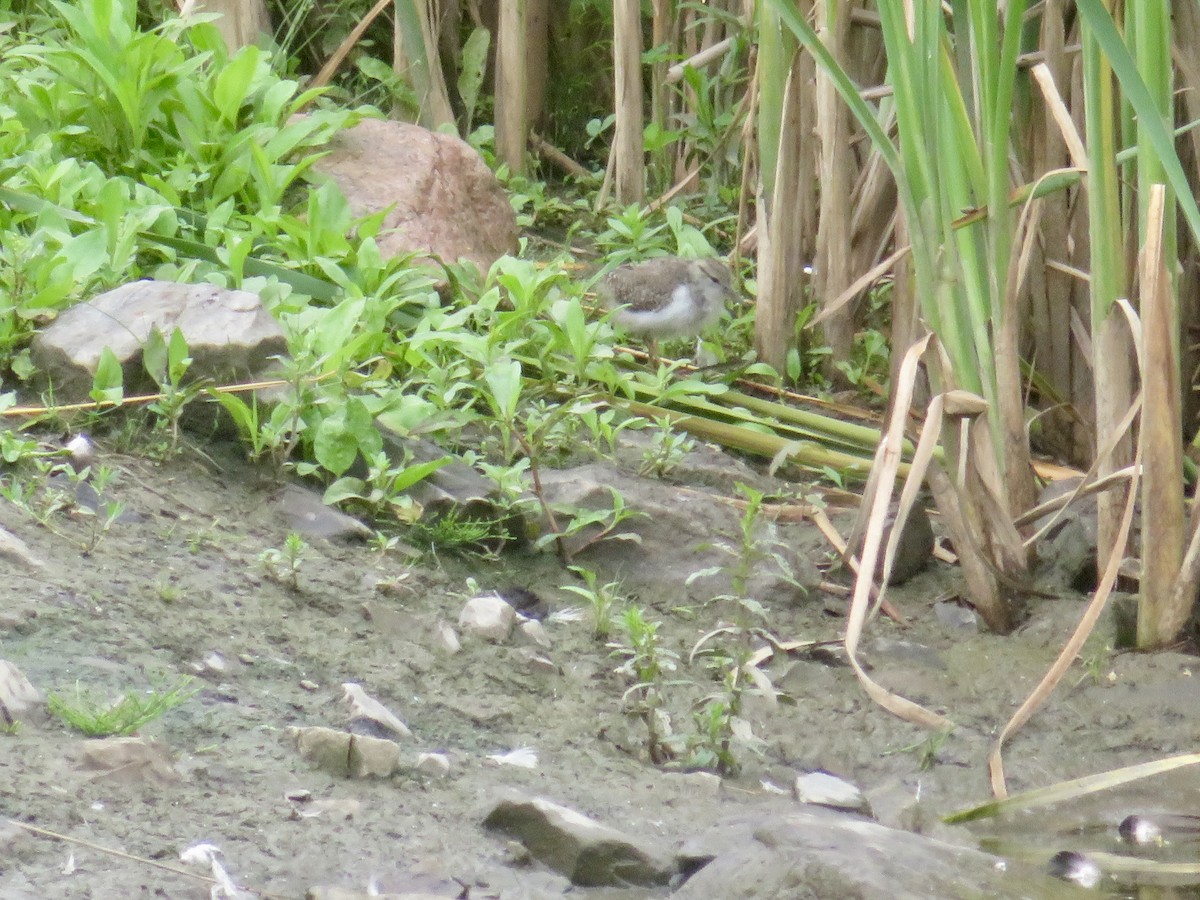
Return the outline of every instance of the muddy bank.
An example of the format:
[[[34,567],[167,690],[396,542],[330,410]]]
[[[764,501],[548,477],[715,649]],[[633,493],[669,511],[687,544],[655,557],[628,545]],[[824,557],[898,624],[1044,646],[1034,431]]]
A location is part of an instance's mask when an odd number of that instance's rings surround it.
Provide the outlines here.
[[[78,767],[83,738],[53,719],[30,720],[0,737],[0,813],[9,818],[174,866],[181,850],[203,840],[217,845],[239,884],[293,898],[318,885],[476,897],[559,897],[570,883],[481,825],[502,788],[543,796],[632,834],[676,847],[719,821],[795,808],[787,793],[798,772],[823,768],[859,785],[880,823],[975,846],[979,833],[939,824],[939,816],[987,797],[985,760],[991,737],[1041,676],[1082,610],[1080,596],[1033,601],[1027,623],[1013,636],[1001,638],[940,622],[933,603],[956,583],[957,572],[938,563],[890,595],[912,624],[874,623],[864,654],[878,681],[952,717],[958,728],[940,740],[875,708],[834,653],[778,654],[765,671],[785,701],[774,705],[747,693],[741,712],[756,739],[736,751],[741,771],[709,791],[649,763],[645,722],[626,714],[628,682],[613,673],[622,660],[594,636],[589,616],[545,618],[548,648],[517,639],[498,644],[466,638],[453,656],[443,640],[468,598],[481,590],[521,586],[558,611],[581,603],[561,585],[577,584],[552,555],[519,551],[495,560],[427,554],[416,560],[360,542],[310,541],[293,587],[264,574],[262,552],[283,547],[289,530],[276,485],[264,481],[229,448],[204,448],[164,464],[107,454],[118,475],[111,489],[130,511],[84,556],[90,520],[58,513],[45,528],[12,503],[0,502],[0,522],[46,563],[38,570],[7,560],[0,590],[0,657],[15,663],[42,692],[70,693],[78,684],[104,697],[193,675],[198,694],[141,731],[167,748],[173,775],[85,771]],[[1051,703],[1011,745],[1006,768],[1014,791],[1191,749],[1196,743],[1200,704],[1194,659],[1178,655],[1110,655],[1101,632]],[[6,828],[0,831],[0,897],[206,896],[208,886],[140,863]],[[354,780],[330,774],[301,758],[287,729],[300,726],[346,727],[342,683],[357,682],[407,724],[400,768],[391,777]],[[693,733],[692,707],[715,687],[710,674],[688,654],[714,627],[745,620],[730,600],[699,601],[682,586],[655,596],[640,588],[637,601],[679,663],[662,695],[676,731]],[[1200,800],[1196,779],[1185,775],[987,830],[1010,853],[1039,869],[1077,825],[1113,825],[1134,808],[1188,811]],[[767,629],[783,640],[835,640],[841,632],[840,599],[814,593],[802,599],[764,597]],[[593,898],[666,896],[669,888],[588,888]],[[440,778],[415,767],[421,752],[443,754],[450,766]],[[522,747],[536,750],[536,769],[492,759]],[[642,546],[640,552],[674,559],[681,548]],[[815,534],[804,550],[817,563],[824,552]]]

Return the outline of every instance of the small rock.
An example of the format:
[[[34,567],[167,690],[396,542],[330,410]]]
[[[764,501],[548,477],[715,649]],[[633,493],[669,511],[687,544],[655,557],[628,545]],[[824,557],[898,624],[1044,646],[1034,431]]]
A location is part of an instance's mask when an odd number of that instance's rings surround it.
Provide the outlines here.
[[[535,858],[580,886],[655,886],[667,884],[678,871],[677,864],[670,854],[650,841],[635,838],[591,819],[571,809],[542,798],[530,798],[514,792],[501,799],[485,817],[484,826],[519,840]]]
[[[350,705],[352,730],[357,734],[364,733],[353,727],[355,723],[365,720],[374,723],[378,733],[372,736],[387,738],[411,738],[412,734],[408,727],[384,705],[366,693],[362,686],[354,683],[344,683],[342,686],[344,693],[343,699]]]
[[[12,726],[42,707],[43,697],[16,665],[6,660],[0,660],[0,725]]]
[[[507,640],[512,630],[516,616],[515,609],[495,593],[475,597],[469,600],[459,615],[459,626],[466,632],[488,641],[501,643]]]
[[[319,684],[309,679],[301,679],[298,684],[304,690],[311,693],[319,690]]]
[[[453,264],[466,257],[485,274],[499,257],[517,250],[518,233],[515,216],[505,191],[478,153],[462,139],[403,122],[366,119],[338,133],[313,168],[317,173],[331,177],[345,195],[355,218],[386,211],[377,242],[384,259],[398,254],[423,253]]]
[[[940,623],[950,628],[975,631],[980,630],[980,622],[978,614],[973,608],[952,600],[944,600],[935,603],[934,608],[935,616]]]
[[[548,648],[553,645],[542,622],[532,619],[526,619],[519,624],[518,631],[526,641],[542,648]]]
[[[868,801],[859,788],[851,783],[829,773],[820,770],[798,775],[793,785],[793,792],[797,801],[804,804],[816,805],[871,816],[871,809]]]
[[[301,756],[331,774],[354,778],[379,777],[389,777],[397,768],[400,756],[400,746],[394,742],[315,726],[311,727],[290,727],[288,732]]]
[[[525,666],[529,671],[543,674],[554,675],[559,674],[559,668],[552,660],[537,653],[529,648],[523,648],[517,651],[518,658],[523,660]]]
[[[33,553],[23,541],[2,527],[0,527],[0,558],[6,558],[22,564],[32,569],[37,569],[45,566],[45,562]]]
[[[461,645],[456,632],[450,625],[443,623],[436,628],[436,635],[442,650],[449,656],[453,656],[460,652]]]
[[[1014,881],[996,868],[998,857],[885,826],[860,817],[815,806],[803,806],[781,815],[772,807],[748,811],[720,822],[684,842],[679,851],[681,868],[695,873],[672,896],[673,900],[709,900],[734,897],[779,898],[853,898],[860,900],[936,900],[967,897],[1011,898],[1057,896],[1050,880]]]
[[[530,769],[536,769],[538,764],[538,755],[535,749],[528,747],[520,747],[507,752],[489,755],[487,759],[498,765],[504,765]]]
[[[422,753],[417,756],[415,770],[421,774],[438,779],[448,774],[450,770],[450,761],[447,755],[443,753]]]
[[[151,739],[139,737],[112,737],[84,741],[77,764],[79,768],[96,773],[95,778],[116,781],[127,784],[136,783],[145,783],[163,786],[179,782],[181,778],[172,761],[168,750],[161,744]]]

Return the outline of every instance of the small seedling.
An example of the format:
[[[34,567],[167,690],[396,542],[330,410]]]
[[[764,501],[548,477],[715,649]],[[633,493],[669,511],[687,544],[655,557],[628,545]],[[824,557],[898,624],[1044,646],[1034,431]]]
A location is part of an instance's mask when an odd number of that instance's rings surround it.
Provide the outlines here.
[[[944,728],[915,743],[894,750],[886,751],[881,755],[888,756],[900,753],[916,753],[918,757],[918,766],[921,771],[929,771],[937,762],[937,755],[953,731],[953,728]]]
[[[623,600],[619,580],[598,585],[596,573],[583,567],[572,566],[571,570],[584,580],[586,586],[572,585],[564,585],[561,589],[581,596],[590,603],[593,615],[593,635],[597,640],[606,641],[610,635],[614,620],[614,611],[618,603]]]
[[[552,543],[556,546],[563,561],[569,564],[574,557],[588,548],[602,541],[617,540],[641,543],[641,536],[633,532],[618,531],[618,526],[629,520],[648,515],[643,512],[627,507],[623,496],[615,488],[608,486],[613,506],[607,509],[588,509],[576,507],[552,510],[547,505],[545,509],[552,526],[550,531],[538,538],[534,547],[541,549]],[[559,525],[559,518],[555,513],[568,517],[565,524]],[[569,551],[568,543],[575,544]],[[578,539],[573,542],[568,539]]]
[[[219,546],[218,539],[221,522],[219,518],[215,518],[201,528],[189,534],[184,540],[189,553],[196,554],[205,548],[215,549]]]
[[[68,698],[53,693],[46,699],[49,710],[72,727],[86,735],[96,737],[115,735],[130,735],[190,699],[198,690],[190,689],[191,677],[183,676],[173,685],[167,688],[156,688],[147,692],[129,691],[116,702],[104,704],[76,683],[74,697]]]
[[[177,602],[180,598],[182,593],[180,587],[164,577],[159,580],[156,585],[156,593],[160,600],[168,604]]]
[[[290,532],[285,540],[283,549],[271,548],[264,551],[258,557],[259,562],[269,577],[278,582],[287,585],[293,591],[299,591],[299,571],[310,547],[297,532]]]
[[[1089,680],[1094,685],[1099,685],[1105,682],[1105,669],[1112,651],[1110,646],[1102,646],[1085,655],[1079,657],[1085,671],[1075,683],[1074,687],[1078,687],[1082,683]]]
[[[98,507],[94,509],[77,503],[74,510],[78,515],[86,517],[89,523],[89,530],[82,543],[82,552],[86,556],[92,553],[124,512],[125,507],[124,502],[104,499],[103,494],[113,477],[113,471],[106,466],[98,466],[91,478],[91,484],[100,500]],[[86,468],[77,474],[67,466],[65,472],[76,486],[87,478],[90,470]]]
[[[656,429],[651,437],[650,443],[644,452],[642,463],[638,470],[640,475],[661,477],[670,473],[695,446],[695,440],[685,433],[673,431],[671,420],[665,416],[655,420]]]
[[[661,639],[658,634],[659,623],[647,620],[639,607],[628,607],[619,621],[625,637],[625,643],[613,642],[609,644],[613,656],[624,657],[625,661],[614,671],[634,682],[622,697],[631,714],[643,720],[647,731],[647,751],[651,761],[658,764],[670,761],[676,754],[669,721],[664,708],[664,688],[673,683],[665,677],[676,669],[678,654],[661,646]]]

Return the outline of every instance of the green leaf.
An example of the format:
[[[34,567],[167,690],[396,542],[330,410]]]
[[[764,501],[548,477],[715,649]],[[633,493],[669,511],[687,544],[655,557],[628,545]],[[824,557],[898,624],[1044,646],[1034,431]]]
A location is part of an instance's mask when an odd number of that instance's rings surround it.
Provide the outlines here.
[[[334,482],[326,489],[323,499],[327,505],[333,505],[349,499],[362,499],[366,496],[367,486],[362,479],[351,477],[341,477]]]
[[[483,375],[488,389],[487,398],[496,416],[504,422],[511,422],[515,419],[522,389],[522,368],[518,360],[504,359],[491,364]]]
[[[120,362],[110,348],[105,347],[100,356],[95,374],[93,378],[93,385],[90,394],[91,398],[97,402],[110,402],[119,404],[123,399],[123,372]]]
[[[1172,132],[1163,124],[1161,115],[1149,90],[1137,70],[1137,66],[1116,28],[1110,15],[1099,0],[1079,0],[1077,7],[1107,58],[1128,100],[1137,112],[1139,125],[1146,133],[1173,192],[1196,240],[1200,241],[1200,212],[1175,148]]]
[[[453,457],[446,456],[438,459],[412,465],[405,468],[402,473],[393,477],[391,483],[391,488],[397,492],[405,490],[423,480],[439,469],[453,461]]]
[[[172,333],[168,349],[168,365],[167,372],[172,384],[179,385],[191,364],[192,360],[189,354],[189,349],[181,329],[177,326]]]
[[[488,51],[490,43],[490,32],[485,27],[476,27],[462,47],[461,56],[462,69],[457,84],[458,90],[466,111],[467,124],[464,133],[470,132],[487,63]]]
[[[349,398],[335,413],[322,421],[315,432],[313,449],[317,462],[334,474],[340,476],[353,465],[360,451],[368,458],[381,451],[382,439],[374,425],[373,417],[360,398]]]
[[[151,328],[142,348],[143,365],[146,371],[154,382],[161,387],[167,383],[168,375],[168,355],[167,348],[160,330],[156,326]]]
[[[257,405],[248,404],[238,395],[223,391],[208,389],[206,393],[217,401],[233,420],[242,438],[248,440],[258,433],[258,422]]]
[[[262,51],[252,45],[248,45],[241,48],[236,55],[223,66],[216,79],[213,89],[212,98],[222,118],[231,126],[236,126],[240,110],[245,101],[255,77]]]

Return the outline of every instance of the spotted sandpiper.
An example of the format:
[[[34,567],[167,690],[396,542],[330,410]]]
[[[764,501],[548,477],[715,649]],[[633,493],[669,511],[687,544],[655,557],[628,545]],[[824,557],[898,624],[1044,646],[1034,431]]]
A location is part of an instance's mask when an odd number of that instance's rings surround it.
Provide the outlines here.
[[[655,343],[660,338],[699,336],[718,321],[725,307],[725,299],[731,292],[732,273],[727,263],[717,258],[691,259],[670,256],[654,258],[640,263],[622,265],[611,271],[599,284],[598,292],[609,307],[614,308],[613,321],[620,329],[649,338],[652,353],[657,356]]]

